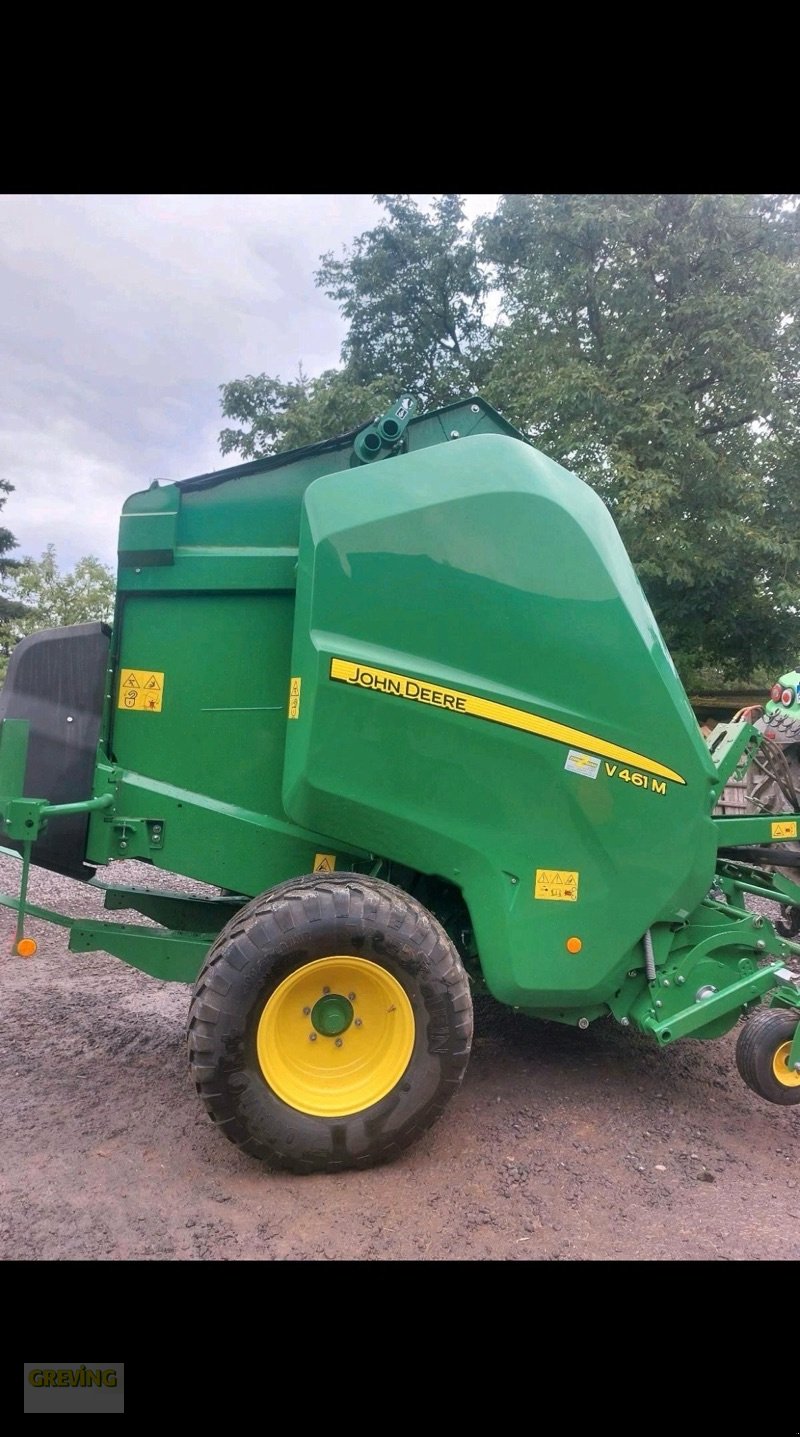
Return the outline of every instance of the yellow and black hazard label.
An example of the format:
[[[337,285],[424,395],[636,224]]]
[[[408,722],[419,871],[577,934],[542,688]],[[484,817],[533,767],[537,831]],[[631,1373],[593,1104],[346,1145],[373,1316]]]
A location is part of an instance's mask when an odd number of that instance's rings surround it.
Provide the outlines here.
[[[300,711],[301,678],[295,676],[290,679],[290,685],[288,705],[288,715],[289,719],[298,719]]]
[[[681,785],[687,782],[680,774],[650,758],[559,722],[498,702],[481,698],[473,694],[444,687],[428,681],[333,657],[330,662],[330,679],[380,693],[428,705],[454,713],[475,717],[542,737],[630,765]]]
[[[579,875],[578,871],[537,869],[535,874],[534,891],[534,898],[555,901],[578,901]]]
[[[771,835],[773,839],[788,839],[797,837],[798,830],[796,821],[780,821],[771,823]]]
[[[123,709],[150,712],[161,712],[164,689],[164,672],[157,671],[123,668],[120,673],[118,708]]]
[[[313,872],[331,872],[335,871],[336,861],[336,856],[332,854],[316,853],[314,859]]]

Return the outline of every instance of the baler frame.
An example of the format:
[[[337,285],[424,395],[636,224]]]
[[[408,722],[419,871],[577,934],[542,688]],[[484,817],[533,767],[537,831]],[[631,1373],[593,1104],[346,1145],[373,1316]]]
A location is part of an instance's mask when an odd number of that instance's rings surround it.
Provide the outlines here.
[[[769,996],[771,1005],[800,1010],[800,993],[785,963],[790,954],[800,955],[800,945],[777,935],[770,924],[743,905],[747,893],[800,908],[800,885],[735,858],[735,849],[756,844],[767,849],[796,839],[800,814],[714,818],[719,853],[714,886],[724,897],[704,899],[705,914],[718,913],[717,927],[687,914],[682,928],[674,924],[670,943],[664,930],[658,935],[654,974],[649,978],[643,942],[643,968],[631,970],[621,990],[607,1004],[577,1020],[579,1027],[609,1012],[624,1027],[632,1024],[664,1046],[689,1035],[702,1036],[720,1020],[741,1012]],[[102,891],[107,909],[134,909],[158,924],[160,928],[67,916],[27,901],[31,848],[50,820],[72,812],[116,811],[113,791],[65,806],[20,796],[26,767],[28,724],[23,720],[5,720],[0,727],[0,793],[16,795],[0,802],[0,816],[5,834],[22,842],[22,854],[2,847],[0,851],[22,862],[19,896],[0,894],[0,905],[18,913],[13,949],[26,944],[25,918],[38,918],[69,929],[69,952],[105,951],[152,976],[169,981],[193,983],[208,950],[223,927],[250,901],[246,895],[193,899],[164,890],[109,884],[92,877],[87,886]],[[762,737],[748,722],[738,722],[718,726],[708,742],[719,762],[713,801],[733,773],[747,765]],[[699,959],[730,946],[754,954],[737,960],[737,972],[729,984],[686,1003],[682,991]],[[369,854],[364,872],[379,878],[391,866]],[[800,1029],[794,1038],[789,1061],[800,1064]],[[473,986],[481,987],[480,973],[473,968]],[[559,1019],[559,1012],[542,1012],[541,1016]]]

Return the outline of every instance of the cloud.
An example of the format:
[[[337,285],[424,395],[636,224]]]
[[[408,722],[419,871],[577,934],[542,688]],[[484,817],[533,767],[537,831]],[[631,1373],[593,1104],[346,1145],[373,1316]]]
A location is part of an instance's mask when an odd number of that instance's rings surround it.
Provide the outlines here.
[[[2,517],[21,543],[19,552],[37,554],[52,540],[65,567],[89,551],[114,565],[119,511],[126,496],[157,478],[174,479],[224,465],[216,443],[221,420],[218,387],[225,380],[264,370],[288,379],[301,361],[310,375],[337,363],[344,327],[335,305],[314,287],[313,274],[323,250],[338,250],[379,218],[377,206],[367,195],[173,195],[29,196],[0,198],[0,475],[15,485]],[[495,196],[472,196],[470,213],[489,207]]]

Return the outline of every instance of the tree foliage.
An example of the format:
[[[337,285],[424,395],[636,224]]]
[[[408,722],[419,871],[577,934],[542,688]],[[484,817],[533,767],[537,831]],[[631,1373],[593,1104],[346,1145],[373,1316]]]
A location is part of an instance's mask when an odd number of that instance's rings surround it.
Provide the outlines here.
[[[477,237],[466,224],[461,198],[448,194],[435,202],[429,215],[407,196],[377,196],[388,218],[358,238],[341,259],[325,253],[315,280],[338,303],[350,326],[342,351],[343,367],[310,379],[300,370],[297,379],[286,382],[265,373],[220,385],[222,414],[246,427],[224,429],[219,436],[222,454],[239,453],[244,459],[277,452],[350,431],[381,413],[403,392],[413,393],[427,407],[478,389],[486,374],[490,335],[482,319],[486,278],[479,261]]]
[[[26,613],[25,606],[9,595],[9,584],[20,569],[20,562],[9,557],[10,551],[19,546],[14,536],[7,528],[0,526],[0,667],[7,656],[14,641],[11,625],[22,618]],[[14,486],[6,480],[0,480],[0,511],[4,506],[8,495],[14,492]]]
[[[95,621],[110,621],[113,611],[116,586],[114,572],[93,555],[79,559],[71,571],[64,573],[59,568],[55,546],[51,542],[37,561],[27,556],[20,564],[13,581],[13,594],[25,608],[23,616],[13,620],[12,629],[15,642],[41,629]]]
[[[294,448],[352,430],[386,409],[395,396],[396,385],[391,380],[377,379],[363,384],[355,380],[348,370],[329,370],[310,380],[301,369],[296,380],[285,382],[265,374],[232,381],[221,386],[223,417],[238,421],[247,428],[225,428],[218,437],[222,454],[236,452],[246,459]]]
[[[791,557],[799,531],[786,525],[787,458],[797,455],[798,411],[798,213],[782,196],[712,195],[518,195],[504,197],[494,215],[480,224],[485,257],[495,265],[508,322],[500,335],[487,393],[539,446],[595,486],[611,509],[670,645],[683,659],[748,669],[760,659],[779,663],[800,636],[792,606],[800,596]]]
[[[483,320],[487,280],[480,263],[476,234],[465,223],[463,202],[458,195],[445,195],[434,202],[428,214],[407,195],[376,195],[388,218],[356,239],[351,249],[339,260],[331,252],[323,256],[315,282],[336,301],[349,326],[341,355],[357,382],[366,383],[378,376],[394,378],[396,392],[410,391],[430,407],[445,402],[455,394],[472,392],[481,383],[486,369],[489,334]]]
[[[339,258],[324,254],[316,282],[337,302],[348,325],[340,369],[286,384],[263,375],[222,386],[223,413],[247,427],[221,433],[222,453],[263,454],[330,436],[369,420],[406,389],[430,406],[479,390],[542,449],[595,487],[609,505],[668,641],[687,678],[698,666],[741,677],[757,665],[780,666],[800,648],[800,586],[797,561],[800,533],[800,210],[793,195],[637,195],[506,195],[492,214],[469,227],[460,196],[444,195],[426,212],[406,195],[377,196],[385,217]],[[486,325],[485,306],[490,289],[500,308],[494,325]]]

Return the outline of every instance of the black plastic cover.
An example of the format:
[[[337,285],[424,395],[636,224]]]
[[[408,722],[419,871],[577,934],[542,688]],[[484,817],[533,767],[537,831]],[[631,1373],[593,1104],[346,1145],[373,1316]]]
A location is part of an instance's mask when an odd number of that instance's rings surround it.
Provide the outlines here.
[[[31,724],[23,796],[62,804],[91,798],[109,655],[110,628],[103,623],[90,623],[42,631],[23,640],[13,651],[0,697],[0,719],[26,719]],[[43,835],[32,845],[32,862],[74,878],[91,879],[95,870],[84,865],[89,814],[79,814],[50,819]],[[19,849],[19,843],[4,839],[5,845]]]

